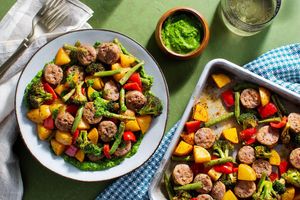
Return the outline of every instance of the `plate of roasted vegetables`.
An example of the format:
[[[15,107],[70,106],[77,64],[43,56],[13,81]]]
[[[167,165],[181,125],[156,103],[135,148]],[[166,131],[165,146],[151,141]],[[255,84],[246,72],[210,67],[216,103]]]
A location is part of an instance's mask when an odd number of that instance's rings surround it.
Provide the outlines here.
[[[203,73],[183,117],[177,133],[166,156],[168,161],[162,164],[160,168],[162,175],[151,184],[149,195],[152,199],[160,199],[164,198],[173,200],[182,199],[203,200],[201,199],[217,200],[252,199],[256,200],[273,199],[293,200],[300,188],[300,122],[299,95],[278,86],[233,64],[223,60],[215,60],[208,64]]]
[[[97,181],[111,179],[125,174],[135,169],[148,160],[159,144],[164,132],[167,118],[168,104],[168,89],[163,75],[158,65],[150,54],[140,45],[126,36],[115,32],[104,30],[82,30],[64,34],[47,43],[34,54],[23,71],[18,83],[16,95],[16,113],[21,133],[25,143],[31,152],[44,166],[57,173],[69,178],[85,181]]]

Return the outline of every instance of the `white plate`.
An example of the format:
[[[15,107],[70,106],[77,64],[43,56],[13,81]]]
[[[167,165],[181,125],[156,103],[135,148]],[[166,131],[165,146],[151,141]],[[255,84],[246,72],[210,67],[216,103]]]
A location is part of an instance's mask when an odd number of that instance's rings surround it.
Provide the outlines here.
[[[123,175],[132,171],[140,166],[148,160],[157,148],[161,140],[164,133],[167,119],[169,97],[167,85],[164,77],[158,65],[152,56],[143,47],[133,40],[126,36],[116,32],[105,30],[98,30],[92,29],[90,30],[83,30],[70,32],[60,36],[49,42],[38,50],[29,61],[22,73],[18,82],[16,93],[15,103],[17,120],[20,128],[21,134],[25,143],[30,151],[37,159],[40,163],[49,169],[61,175],[72,179],[84,181],[99,181],[112,179]],[[23,101],[23,97],[26,86],[43,66],[54,58],[58,49],[65,43],[73,44],[78,40],[84,43],[94,44],[95,41],[111,41],[117,37],[125,47],[130,52],[138,58],[145,61],[145,69],[148,74],[154,76],[154,83],[152,89],[153,93],[160,98],[164,106],[162,114],[153,120],[150,128],[143,139],[139,148],[136,154],[130,158],[125,159],[120,165],[101,171],[82,171],[70,164],[66,162],[60,157],[53,154],[50,150],[50,146],[48,142],[39,140],[36,131],[36,125],[27,119],[26,114],[28,111]]]

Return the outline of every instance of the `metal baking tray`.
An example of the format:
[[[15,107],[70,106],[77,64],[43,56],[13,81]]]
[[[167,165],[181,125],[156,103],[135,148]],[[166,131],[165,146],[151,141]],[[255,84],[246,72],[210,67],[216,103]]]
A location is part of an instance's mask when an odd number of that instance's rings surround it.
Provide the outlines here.
[[[170,173],[175,162],[171,162],[171,158],[173,151],[180,139],[180,135],[183,131],[185,122],[189,119],[192,111],[193,107],[200,97],[202,98],[201,94],[205,92],[206,88],[211,82],[209,82],[210,74],[218,72],[223,72],[230,75],[234,80],[251,82],[269,89],[274,93],[277,93],[283,100],[285,105],[287,105],[284,101],[293,102],[292,108],[288,108],[288,110],[295,109],[299,112],[299,108],[294,105],[300,105],[300,95],[272,82],[237,65],[226,60],[222,59],[215,59],[207,63],[193,92],[191,97],[181,118],[180,122],[167,151],[163,158],[161,163],[150,185],[148,192],[149,198],[153,200],[167,199],[167,195],[162,181],[164,172]],[[209,113],[217,111],[215,110],[221,108],[213,106],[216,108],[210,108]],[[290,103],[288,107],[292,105]]]

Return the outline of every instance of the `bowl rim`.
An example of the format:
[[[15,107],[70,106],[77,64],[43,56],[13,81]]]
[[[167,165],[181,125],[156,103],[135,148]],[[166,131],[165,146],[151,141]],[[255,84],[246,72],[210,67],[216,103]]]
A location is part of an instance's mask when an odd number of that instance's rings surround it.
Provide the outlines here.
[[[183,6],[179,6],[170,9],[165,12],[161,17],[158,22],[156,27],[156,31],[155,37],[157,42],[158,42],[160,49],[169,55],[181,59],[186,59],[193,58],[197,56],[203,52],[206,47],[207,47],[210,36],[209,26],[206,20],[203,15],[193,8]],[[167,48],[164,44],[161,33],[162,31],[162,27],[166,19],[171,16],[175,14],[177,12],[186,12],[192,14],[197,18],[200,23],[202,27],[202,30],[203,36],[201,41],[199,47],[186,54],[183,54],[177,53]]]
[[[163,72],[159,64],[148,50],[135,40],[128,36],[120,32],[107,29],[99,28],[92,28],[90,29],[82,29],[70,31],[60,34],[52,38],[40,47],[36,51],[29,59],[24,66],[21,72],[17,82],[14,99],[14,112],[16,116],[16,120],[20,133],[20,135],[25,145],[35,160],[36,160],[43,166],[47,169],[59,175],[69,179],[84,182],[94,182],[111,180],[128,174],[139,168],[143,165],[150,160],[150,159],[155,153],[159,147],[165,135],[167,124],[169,117],[170,99],[169,94],[169,90],[167,82]],[[84,32],[87,31],[101,31],[114,33],[123,36],[142,48],[151,59],[153,60],[162,76],[162,79],[164,83],[167,96],[166,97],[166,103],[165,107],[166,117],[161,136],[158,143],[156,147],[148,158],[144,162],[132,169],[125,173],[113,176],[109,178],[98,180],[92,179],[94,180],[81,179],[68,176],[66,174],[60,173],[48,167],[35,156],[32,151],[28,146],[24,138],[21,130],[18,115],[19,117],[17,106],[17,97],[20,81],[26,68],[36,54],[40,51],[47,45],[55,40],[68,34],[71,34],[75,32]],[[73,167],[74,167],[82,172],[89,172],[91,173],[99,171],[103,171],[106,170],[88,171],[84,171],[77,168],[69,163],[65,162]],[[126,158],[129,159],[131,158]]]

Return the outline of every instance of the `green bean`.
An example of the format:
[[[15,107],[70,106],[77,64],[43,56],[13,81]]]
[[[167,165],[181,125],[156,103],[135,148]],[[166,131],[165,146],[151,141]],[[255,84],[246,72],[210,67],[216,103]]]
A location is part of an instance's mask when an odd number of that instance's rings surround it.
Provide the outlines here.
[[[270,118],[258,121],[259,124],[264,123],[276,122],[280,122],[281,120],[281,118],[279,117],[272,117],[274,118]]]
[[[166,173],[165,171],[164,176],[164,182],[166,190],[167,191],[169,200],[173,200],[174,194],[174,193],[170,180],[170,178]]]
[[[282,118],[282,113],[279,107],[276,99],[274,95],[272,95],[271,98],[277,109],[278,116]]]
[[[120,108],[121,112],[125,112],[127,109],[126,105],[125,104],[125,90],[122,88],[121,87],[120,94]]]
[[[205,127],[209,127],[221,122],[226,120],[234,116],[234,112],[229,112],[231,113],[227,113],[220,116],[209,121],[205,123]]]
[[[74,121],[73,125],[72,126],[71,133],[74,133],[75,132],[82,117],[84,107],[82,105],[77,111]]]
[[[121,122],[119,126],[118,132],[116,136],[115,140],[109,152],[110,155],[114,153],[117,149],[121,143],[123,134],[125,129],[125,123],[123,122]]]
[[[240,115],[240,93],[239,92],[235,92],[235,110],[234,111],[237,122]]]
[[[65,95],[62,97],[63,102],[67,102],[75,92],[75,88],[73,89]]]
[[[113,75],[121,73],[122,69],[117,69],[115,70],[101,71],[94,73],[94,76],[100,77],[109,76],[113,76]]]
[[[119,83],[122,85],[124,85],[134,72],[138,70],[144,63],[144,61],[142,61],[136,65],[129,70],[120,80]]]
[[[202,182],[195,182],[197,183],[186,184],[186,185],[174,187],[174,190],[197,190],[202,188],[203,186]]]
[[[193,156],[189,155],[188,156],[182,157],[173,156],[170,158],[174,161],[184,161],[189,162],[194,161]]]
[[[233,157],[226,157],[224,158],[220,158],[212,160],[208,162],[204,163],[204,166],[205,168],[210,167],[214,167],[212,166],[223,164],[227,162],[234,162],[234,161]]]
[[[288,115],[288,111],[287,110],[280,100],[280,98],[275,94],[271,96],[274,96],[274,98],[278,106],[278,107],[282,113],[284,115]]]
[[[258,87],[257,85],[252,83],[245,82],[243,83],[239,83],[235,86],[234,86],[233,90],[236,91],[244,90],[245,89],[250,88],[257,89]]]

